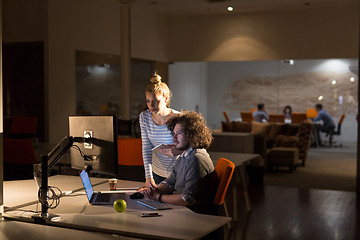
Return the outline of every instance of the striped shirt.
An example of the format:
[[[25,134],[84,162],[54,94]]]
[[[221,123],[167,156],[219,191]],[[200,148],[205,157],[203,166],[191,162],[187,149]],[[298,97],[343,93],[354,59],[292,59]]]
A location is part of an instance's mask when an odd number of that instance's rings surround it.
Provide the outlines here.
[[[156,124],[153,120],[151,111],[147,110],[140,113],[139,119],[141,131],[142,145],[142,155],[144,164],[145,174],[145,178],[149,178],[153,176],[152,172],[153,172],[160,176],[165,177],[169,176],[175,164],[176,160],[178,156],[174,157],[170,157],[156,153],[152,153],[152,148],[160,144],[174,144],[171,133],[167,128],[166,123],[160,126]],[[170,109],[174,113],[178,113],[176,110]]]

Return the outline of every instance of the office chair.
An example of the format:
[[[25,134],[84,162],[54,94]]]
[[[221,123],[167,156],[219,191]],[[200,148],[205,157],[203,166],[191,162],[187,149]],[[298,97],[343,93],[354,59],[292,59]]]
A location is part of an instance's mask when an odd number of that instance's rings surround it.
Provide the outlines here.
[[[226,111],[223,111],[224,116],[227,122],[231,121],[230,120],[230,119]]]
[[[118,134],[121,135],[132,135],[132,120],[125,120],[119,119],[117,123],[118,125]]]
[[[145,181],[144,172],[144,168],[142,156],[142,142],[141,138],[131,138],[123,137],[125,138],[118,137],[118,161],[119,167],[118,165],[119,174],[118,178],[121,179],[135,181]]]
[[[132,121],[133,131],[134,134],[136,138],[141,138],[141,130],[140,126],[139,117],[138,118]]]
[[[224,199],[233,174],[234,173],[235,165],[230,161],[224,158],[220,158],[217,163],[215,169],[219,181],[219,185],[214,199],[214,204],[219,206],[222,205],[224,206],[225,213],[227,217],[229,216],[227,208]],[[229,229],[230,227],[230,222],[228,225]]]
[[[33,178],[33,166],[37,161],[36,155],[33,146],[32,142],[28,139],[17,139],[3,138],[4,166],[4,180],[20,180],[29,179]]]
[[[36,137],[38,120],[38,117],[32,116],[15,116],[12,121],[9,133],[11,138],[20,138],[24,139],[28,138],[32,138]]]
[[[314,108],[309,108],[308,110],[307,108],[306,114],[307,118],[308,118],[312,119],[316,117],[318,113],[317,112]]]
[[[328,133],[329,137],[329,145],[332,146],[333,146],[333,138],[334,135],[341,135],[341,126],[344,119],[346,115],[344,114],[343,113],[339,120],[336,130],[335,129],[331,131]],[[341,146],[341,144],[339,145],[334,145],[335,146]]]

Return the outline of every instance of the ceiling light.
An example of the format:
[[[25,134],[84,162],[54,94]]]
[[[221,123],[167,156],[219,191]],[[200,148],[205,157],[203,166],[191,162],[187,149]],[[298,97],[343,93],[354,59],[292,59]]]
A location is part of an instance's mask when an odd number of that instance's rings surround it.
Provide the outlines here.
[[[233,7],[232,6],[228,6],[227,10],[230,12],[234,11],[233,10]]]
[[[319,101],[323,100],[323,96],[319,96],[318,99]]]
[[[349,81],[350,79],[350,82],[354,82],[355,81],[355,77],[351,76],[353,77],[350,77]]]
[[[336,80],[332,80],[331,84],[332,83],[334,85],[337,83]]]

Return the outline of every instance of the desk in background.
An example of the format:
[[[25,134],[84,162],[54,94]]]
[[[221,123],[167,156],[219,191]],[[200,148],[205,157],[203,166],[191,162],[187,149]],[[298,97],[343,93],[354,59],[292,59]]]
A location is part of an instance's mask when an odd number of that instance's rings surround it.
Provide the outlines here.
[[[237,152],[244,153],[253,153],[254,151],[254,136],[252,133],[242,132],[213,132],[214,141],[213,142],[210,146],[208,150],[210,152],[215,152],[219,151],[226,152],[233,152],[235,148]]]
[[[141,205],[127,195],[125,199],[128,205],[127,210],[122,213],[116,213],[112,206],[95,206],[89,204],[83,191],[80,177],[57,175],[49,178],[49,186],[55,186],[59,188],[64,192],[73,191],[73,193],[60,198],[60,205],[55,209],[49,209],[49,214],[56,214],[61,217],[59,220],[55,219],[49,222],[50,225],[81,230],[92,231],[103,233],[114,234],[127,237],[154,239],[198,239],[221,227],[229,222],[230,218],[219,216],[213,216],[198,214],[193,212],[186,207],[174,205],[174,209],[161,211],[162,217],[142,218],[137,215],[141,212],[152,212],[149,208]],[[37,191],[35,182],[31,180],[4,182],[4,204],[6,208],[5,218],[10,219],[18,219],[29,220],[34,213],[29,211],[40,210],[40,204],[37,204]],[[108,183],[105,179],[91,178],[93,185],[100,184],[93,187],[95,191],[108,190]],[[142,182],[125,181],[121,180],[118,183],[118,188],[135,188],[142,186]]]

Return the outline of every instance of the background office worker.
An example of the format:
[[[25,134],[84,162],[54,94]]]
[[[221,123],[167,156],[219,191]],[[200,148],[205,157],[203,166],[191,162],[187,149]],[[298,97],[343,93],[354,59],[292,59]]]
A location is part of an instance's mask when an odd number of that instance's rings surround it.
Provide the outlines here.
[[[292,109],[290,105],[286,105],[283,110],[283,114],[285,115],[285,123],[291,123],[291,119]]]
[[[181,153],[176,150],[172,138],[171,132],[167,129],[166,122],[169,118],[179,112],[170,108],[170,104],[171,92],[167,85],[161,81],[161,77],[155,73],[150,80],[151,83],[146,87],[146,101],[148,109],[140,113],[139,120],[141,130],[142,146],[142,155],[144,164],[146,181],[145,183],[145,187],[150,186],[150,183],[156,185],[169,176],[177,158],[177,155]],[[169,145],[168,149],[162,151],[163,154],[152,152],[152,148],[160,144]]]
[[[212,160],[206,150],[210,145],[212,141],[212,135],[203,118],[200,114],[193,111],[184,111],[179,115],[169,120],[167,124],[169,130],[173,131],[173,137],[176,148],[182,152],[170,176],[166,179],[157,187],[151,186],[142,191],[148,198],[162,202],[186,206],[198,213],[214,213],[216,208],[213,204],[214,197],[217,189],[217,179]]]
[[[265,110],[265,105],[262,103],[261,103],[257,105],[257,110],[253,112],[253,117],[254,121],[259,122],[267,122],[269,118],[269,117]]]
[[[292,109],[290,105],[286,105],[283,110],[283,114],[285,115],[285,119],[291,119]]]
[[[315,105],[315,108],[318,113],[316,117],[313,120],[314,123],[316,123],[315,126],[317,131],[318,141],[321,146],[321,141],[319,131],[323,132],[328,133],[331,131],[334,131],[335,127],[335,124],[329,113],[325,110],[323,108],[322,104],[319,103]]]

